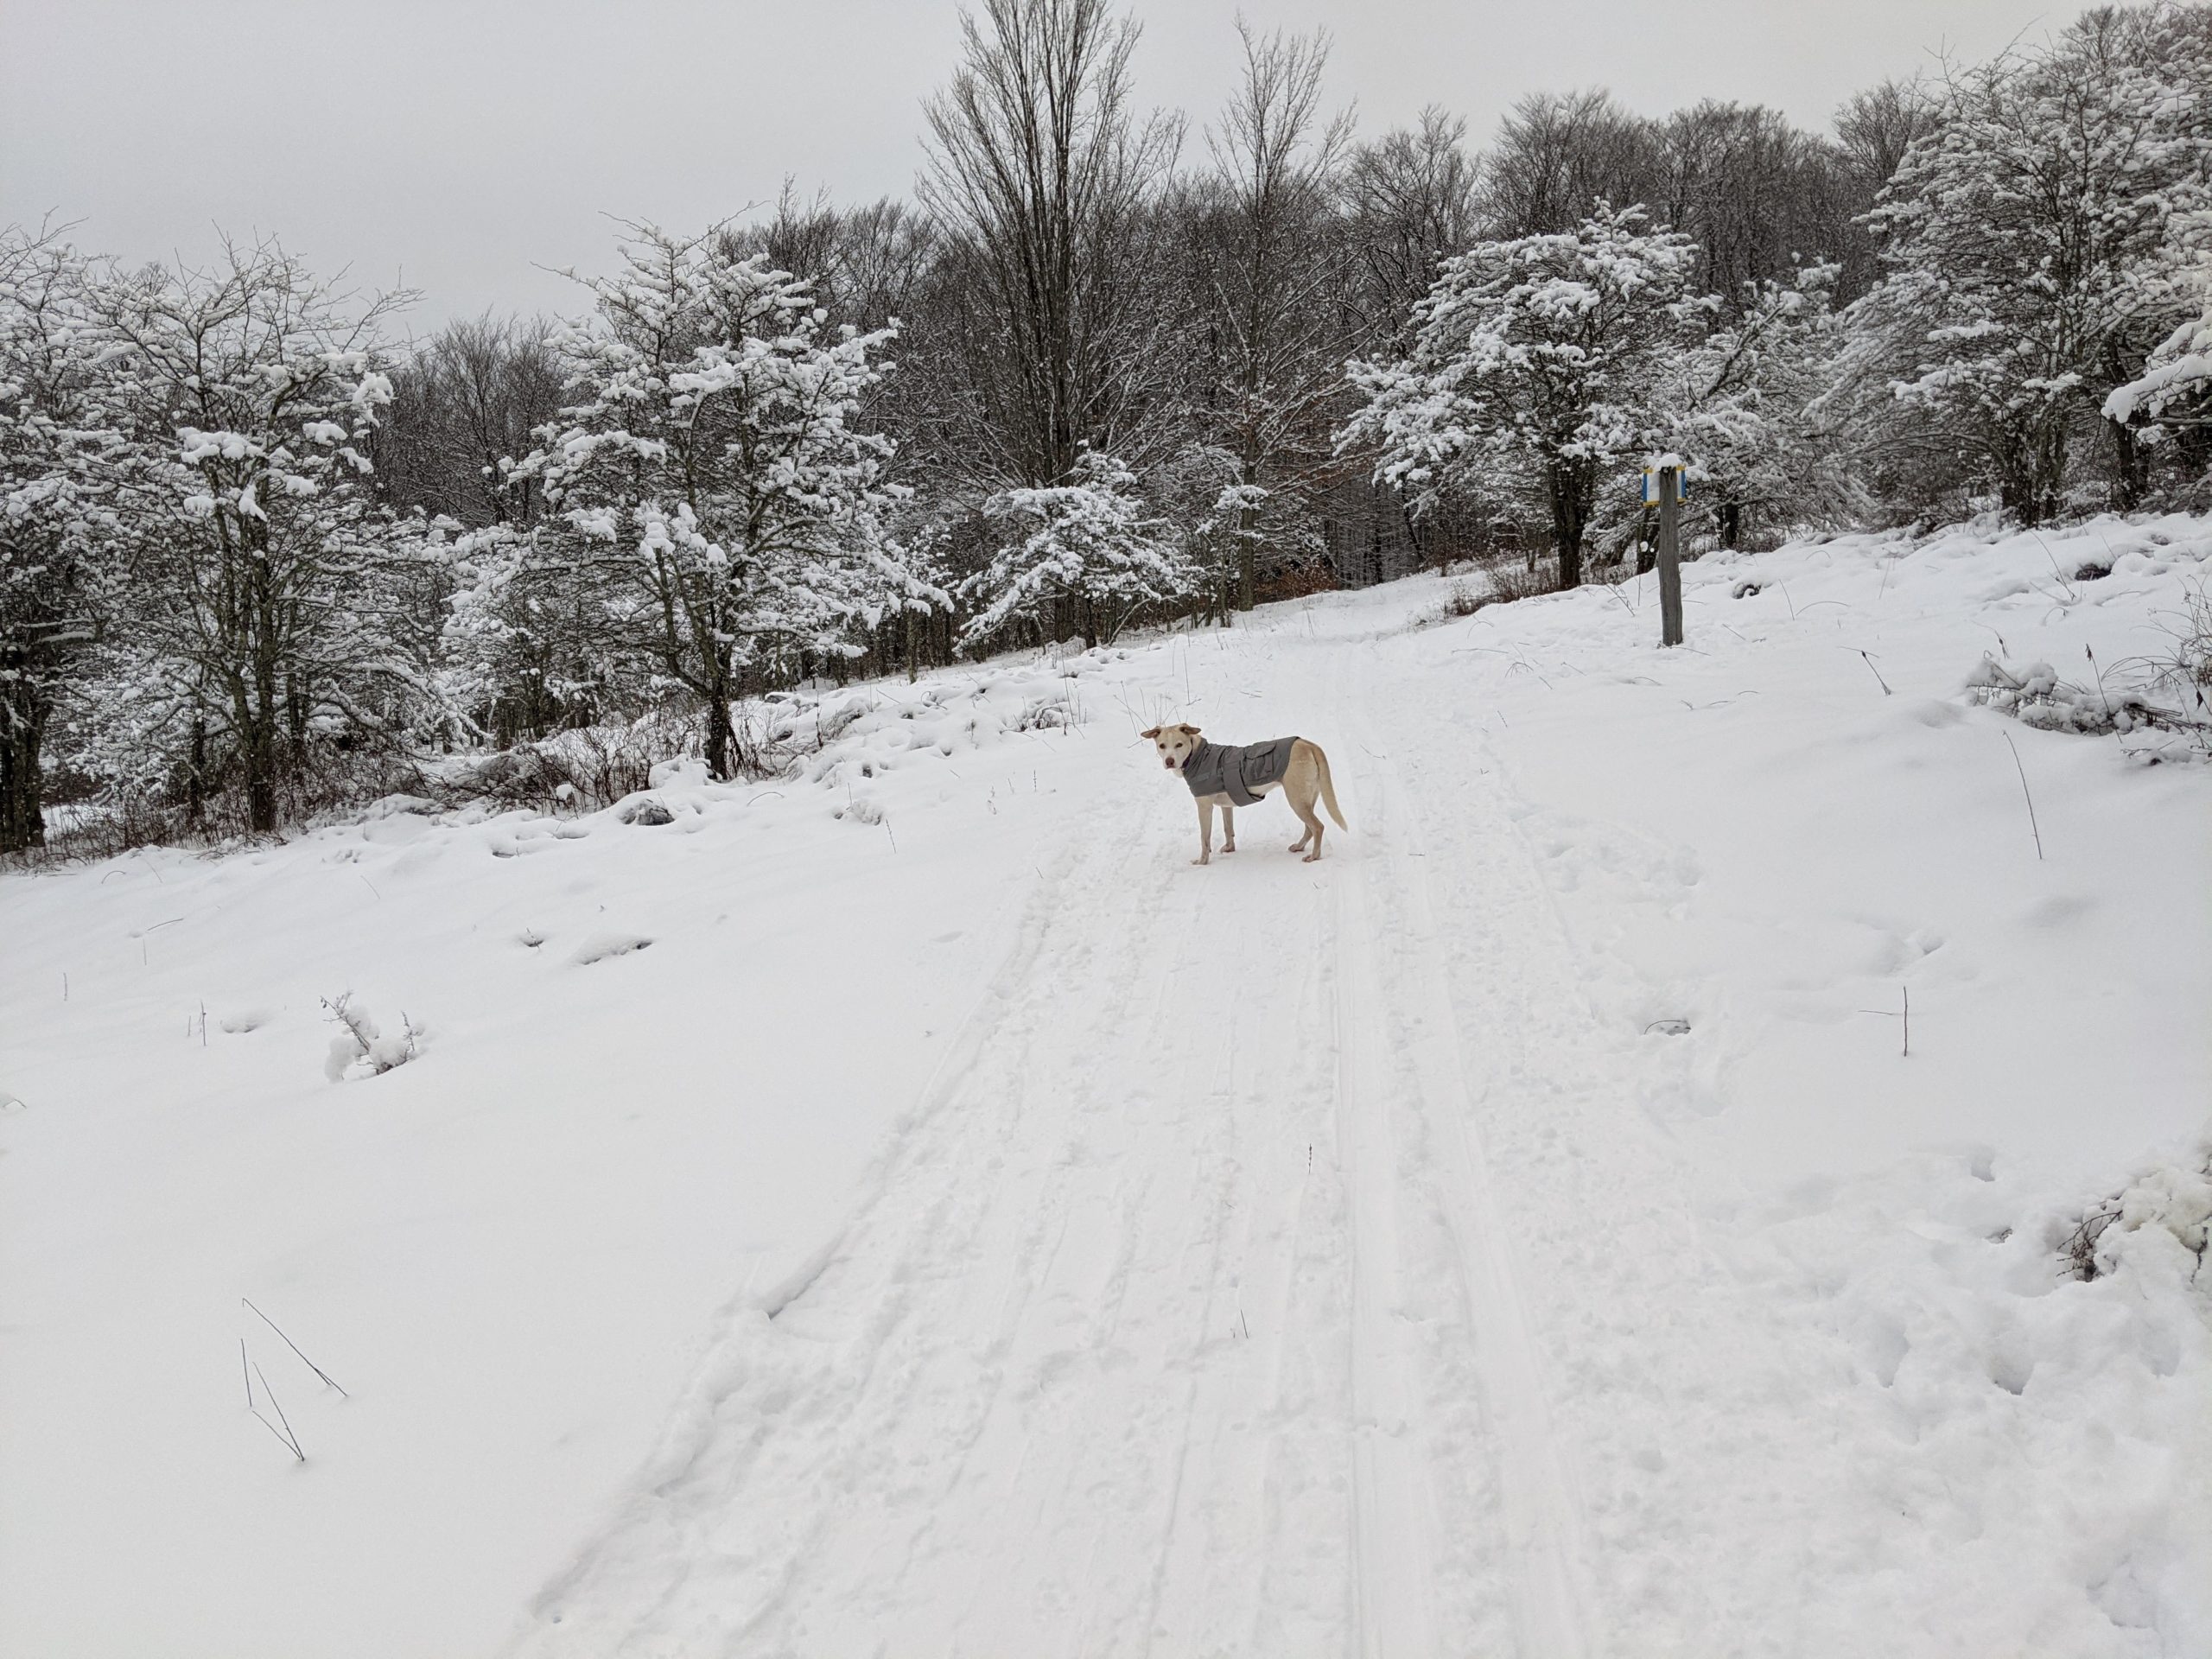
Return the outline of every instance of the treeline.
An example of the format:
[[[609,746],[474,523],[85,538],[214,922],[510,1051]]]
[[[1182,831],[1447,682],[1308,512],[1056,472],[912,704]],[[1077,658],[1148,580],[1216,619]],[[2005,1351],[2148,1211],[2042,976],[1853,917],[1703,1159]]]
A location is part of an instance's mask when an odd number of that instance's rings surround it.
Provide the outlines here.
[[[53,801],[137,817],[152,834],[270,830],[426,751],[513,745],[652,710],[684,712],[717,776],[743,768],[731,702],[808,678],[912,671],[1004,645],[1110,638],[1134,621],[1188,615],[1226,623],[1258,601],[1477,556],[1542,556],[1562,585],[1632,565],[1646,534],[1634,478],[1656,454],[1691,467],[1694,532],[1732,546],[1822,523],[1953,518],[1997,506],[2019,520],[2202,494],[2208,469],[2206,299],[2212,249],[2212,4],[2092,10],[2045,46],[1853,97],[1822,136],[1758,107],[1708,102],[1655,121],[1593,92],[1526,99],[1481,149],[1446,111],[1368,140],[1324,102],[1325,40],[1246,30],[1241,79],[1198,129],[1132,103],[1135,23],[1100,0],[988,0],[965,21],[963,67],[925,108],[929,161],[914,200],[849,207],[789,191],[767,217],[682,232],[630,226],[613,275],[581,279],[576,317],[465,321],[414,341],[395,332],[401,302],[337,293],[274,245],[232,248],[214,269],[127,269],[22,227],[0,238],[0,850],[39,844]]]

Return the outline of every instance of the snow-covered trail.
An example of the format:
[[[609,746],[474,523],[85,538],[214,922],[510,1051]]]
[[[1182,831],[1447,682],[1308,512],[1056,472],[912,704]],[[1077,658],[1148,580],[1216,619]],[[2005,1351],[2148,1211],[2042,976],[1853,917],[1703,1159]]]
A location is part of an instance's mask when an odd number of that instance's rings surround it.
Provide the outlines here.
[[[1290,861],[1281,811],[1247,813],[1243,850],[1203,871],[1156,855],[1157,801],[1125,798],[1084,806],[1038,870],[1017,941],[826,1265],[773,1316],[738,1315],[638,1497],[543,1598],[526,1645],[563,1650],[1457,1653],[1517,1627],[1529,1652],[1574,1654],[1579,1541],[1569,1489],[1527,1388],[1539,1371],[1507,1263],[1477,1205],[1479,1153],[1462,1135],[1465,1090],[1448,1051],[1394,1045],[1387,1013],[1414,983],[1420,1017],[1445,1024],[1431,939],[1414,932],[1413,861],[1363,821],[1389,764],[1353,751],[1337,760],[1355,828],[1318,867]],[[1312,673],[1309,652],[1249,656],[1262,675]],[[1412,1311],[1432,1303],[1452,1310],[1439,1331]]]
[[[1081,804],[1037,867],[1018,939],[825,1262],[773,1313],[735,1313],[659,1454],[621,1510],[541,1598],[518,1643],[525,1652],[1518,1654],[1554,1659],[1616,1649],[1593,1622],[1596,1543],[1571,1442],[1555,1432],[1560,1370],[1637,1322],[1617,1303],[1623,1278],[1667,1319],[1709,1291],[1697,1328],[1642,1331],[1649,1394],[1688,1366],[1689,1394],[1726,1410],[1730,1389],[1701,1363],[1782,1339],[1715,1286],[1668,1149],[1644,1120],[1634,1058],[1600,1033],[1578,986],[1584,973],[1479,732],[1422,709],[1395,646],[1285,630],[1227,650],[1211,671],[1278,708],[1336,687],[1332,762],[1352,828],[1315,867],[1290,861],[1281,809],[1244,814],[1243,849],[1202,871],[1159,855],[1157,801],[1119,797]],[[1742,1570],[1706,1566],[1703,1605],[1678,1610],[1710,1636]],[[1440,915],[1427,871],[1440,858],[1456,869],[1454,914]],[[1516,1241],[1570,1241],[1538,1282]],[[1689,1494],[1723,1534],[1744,1512],[1712,1490]],[[1581,1429],[1620,1432],[1617,1400]],[[1673,1645],[1648,1627],[1630,1652]],[[1511,1159],[1507,1198],[1491,1146]]]

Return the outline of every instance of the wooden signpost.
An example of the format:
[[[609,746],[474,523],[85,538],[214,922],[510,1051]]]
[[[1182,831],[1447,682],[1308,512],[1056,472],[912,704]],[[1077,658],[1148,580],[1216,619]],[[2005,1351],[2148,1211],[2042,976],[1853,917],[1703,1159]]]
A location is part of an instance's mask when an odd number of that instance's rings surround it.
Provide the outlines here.
[[[1669,461],[1644,471],[1644,499],[1650,502],[1656,494],[1658,511],[1656,569],[1660,594],[1663,645],[1671,647],[1685,643],[1680,565],[1680,508],[1686,492],[1684,467],[1679,461]]]

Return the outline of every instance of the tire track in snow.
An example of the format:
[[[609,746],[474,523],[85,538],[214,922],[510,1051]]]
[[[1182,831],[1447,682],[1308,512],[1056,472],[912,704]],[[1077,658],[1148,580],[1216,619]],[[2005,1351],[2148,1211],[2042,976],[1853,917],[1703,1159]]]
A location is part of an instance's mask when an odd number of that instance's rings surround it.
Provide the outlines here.
[[[1238,884],[1236,860],[1202,878],[1163,856],[1148,800],[1116,821],[1086,823],[1087,844],[1033,896],[1007,967],[881,1164],[880,1178],[828,1259],[775,1320],[736,1316],[660,1457],[603,1537],[541,1597],[524,1647],[550,1653],[674,1652],[1325,1652],[1342,1643],[1304,1605],[1342,1539],[1316,1535],[1307,1517],[1329,1470],[1282,1480],[1280,1378],[1286,1344],[1310,1334],[1287,1303],[1278,1324],[1263,1304],[1236,1315],[1243,1283],[1288,1287],[1309,1192],[1298,1171],[1325,1092],[1300,1076],[1326,1063],[1308,1053],[1276,1054],[1271,1023],[1247,1057],[1237,1044],[1239,1011],[1310,995],[1318,929],[1310,885]],[[1227,911],[1268,972],[1229,972],[1205,950],[1216,907]],[[1299,1551],[1291,1586],[1271,1582],[1270,1531]],[[1317,1438],[1304,1403],[1288,1414],[1307,1451]]]
[[[1351,1236],[1351,1404],[1352,1446],[1353,1628],[1356,1651],[1366,1659],[1421,1659],[1439,1652],[1434,1603],[1434,1523],[1429,1491],[1430,1460],[1404,1325],[1397,1208],[1400,1155],[1390,1125],[1392,1084],[1385,1006],[1376,981],[1367,906],[1359,880],[1339,870],[1331,906],[1336,944],[1331,1032],[1337,1064],[1338,1157],[1346,1188]]]
[[[829,1472],[806,1453],[837,1446],[819,1433],[825,1420],[850,1408],[874,1386],[888,1352],[882,1343],[800,1334],[804,1304],[842,1289],[855,1246],[903,1240],[920,1250],[950,1218],[956,1196],[944,1178],[956,1167],[967,1174],[969,1146],[1003,1134],[1021,1114],[1019,1089],[1004,1090],[985,1126],[958,1121],[962,1093],[987,1056],[1010,1048],[1016,1071],[1036,1036],[1034,982],[1070,892],[1098,889],[1116,855],[1131,850],[1135,824],[1105,849],[1065,848],[1028,899],[1014,943],[913,1108],[902,1116],[868,1176],[854,1213],[816,1262],[767,1300],[783,1318],[772,1324],[750,1290],[727,1309],[704,1363],[658,1452],[606,1529],[536,1598],[516,1650],[589,1654],[660,1650],[673,1633],[717,1649],[726,1630],[748,1629],[779,1605],[825,1525],[818,1505],[801,1502],[789,1517],[799,1535],[766,1541],[741,1537],[747,1489],[775,1481],[804,1490]],[[867,1320],[880,1335],[905,1313],[901,1268],[917,1268],[911,1260],[879,1276],[865,1299]],[[918,1382],[912,1368],[880,1385],[911,1402]],[[723,1612],[702,1614],[696,1604],[708,1584]]]
[[[1498,1465],[1499,1500],[1512,1566],[1509,1592],[1518,1651],[1528,1659],[1581,1659],[1590,1649],[1584,1612],[1588,1600],[1584,1508],[1550,1423],[1548,1385],[1474,1118],[1474,1104],[1421,862],[1428,855],[1390,751],[1363,741],[1362,799],[1370,846],[1351,879],[1346,904],[1360,951],[1395,967],[1374,1018],[1379,1023],[1387,1007],[1402,1020],[1402,1052],[1426,1126],[1425,1144],[1434,1162],[1440,1213],[1456,1258],[1456,1281],[1474,1338],[1484,1411]],[[1376,871],[1383,876],[1384,912],[1380,925],[1368,902]]]

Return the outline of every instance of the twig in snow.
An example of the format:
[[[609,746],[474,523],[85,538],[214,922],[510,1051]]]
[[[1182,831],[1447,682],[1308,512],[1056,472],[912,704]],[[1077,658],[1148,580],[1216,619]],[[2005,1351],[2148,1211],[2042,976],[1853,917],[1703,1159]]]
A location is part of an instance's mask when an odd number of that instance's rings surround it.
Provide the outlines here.
[[[2093,649],[2085,644],[2084,651],[2097,681],[2100,696],[2102,701],[2106,715],[2109,717],[2112,709],[2111,699],[2102,679],[2101,668],[2095,658]],[[2113,726],[2113,734],[2117,745],[2124,753],[2133,754],[2117,722]]]
[[[1901,1017],[1903,1023],[1903,1058],[1910,1058],[1910,1012],[1909,987],[1901,987],[1902,1014],[1885,1010],[1858,1010],[1860,1014],[1883,1017]]]
[[[239,1340],[242,1375],[245,1383],[247,1409],[251,1412],[254,1406],[251,1377],[249,1370],[245,1340],[242,1336]]]
[[[306,1461],[304,1452],[270,1385],[257,1363],[253,1367],[253,1374],[259,1377],[263,1391],[270,1399],[283,1425],[281,1431],[255,1409],[253,1414],[292,1450],[297,1460],[302,1463]]]
[[[2011,734],[2007,732],[2002,734],[2012,754],[2022,784],[2039,861],[2043,861],[2044,856],[2032,800],[2024,767]]]
[[[1894,695],[1892,690],[1880,675],[1869,653],[1859,648],[1845,647],[1853,650],[1862,658],[1881,687],[1885,696]]]
[[[350,1395],[326,1372],[306,1356],[273,1321],[248,1299],[241,1297],[242,1305],[252,1312],[285,1342],[289,1348],[327,1385],[336,1389],[345,1397],[350,1399]]]
[[[2061,568],[2048,543],[2037,531],[2030,531],[2044,550],[2066,595],[2063,604],[2071,604],[2078,597],[2072,585]]]

